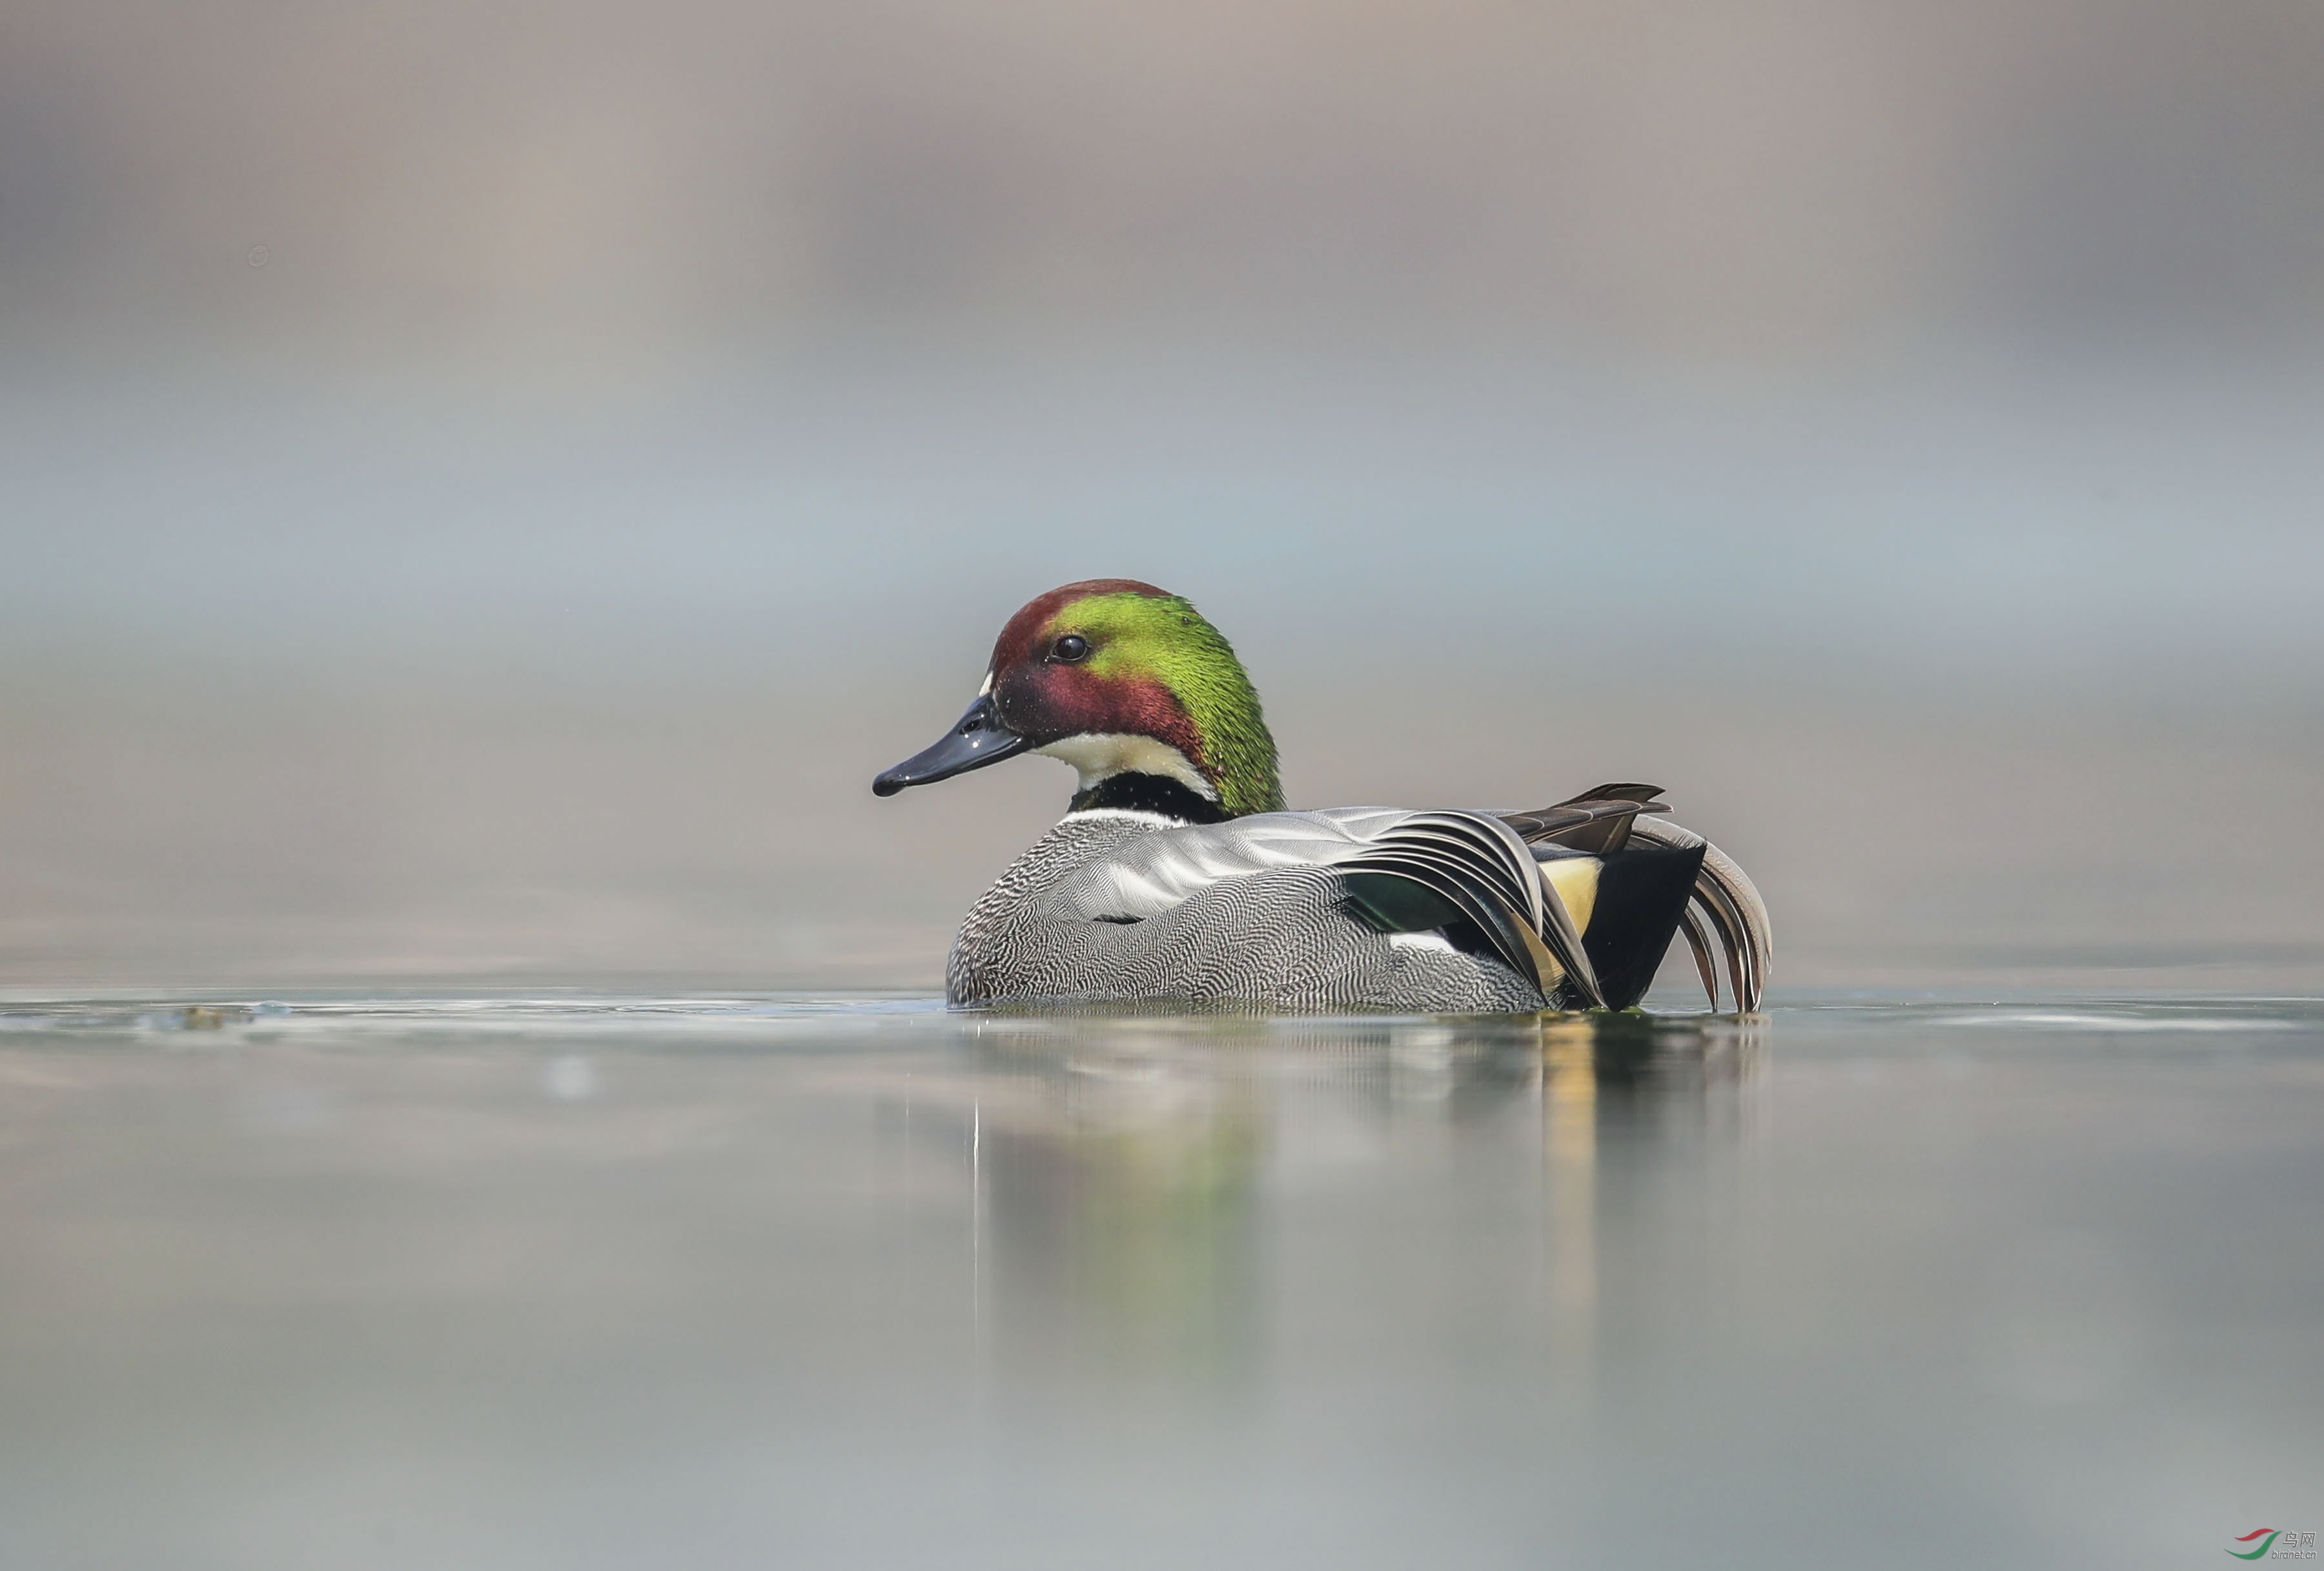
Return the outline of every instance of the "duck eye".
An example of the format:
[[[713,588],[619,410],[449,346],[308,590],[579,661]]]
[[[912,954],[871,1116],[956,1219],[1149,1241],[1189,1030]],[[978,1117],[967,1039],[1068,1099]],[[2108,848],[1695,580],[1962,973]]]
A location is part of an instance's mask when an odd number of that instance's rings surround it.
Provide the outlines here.
[[[1087,640],[1078,634],[1066,634],[1057,640],[1053,648],[1053,655],[1056,660],[1067,663],[1075,663],[1086,659],[1091,652],[1091,647]]]

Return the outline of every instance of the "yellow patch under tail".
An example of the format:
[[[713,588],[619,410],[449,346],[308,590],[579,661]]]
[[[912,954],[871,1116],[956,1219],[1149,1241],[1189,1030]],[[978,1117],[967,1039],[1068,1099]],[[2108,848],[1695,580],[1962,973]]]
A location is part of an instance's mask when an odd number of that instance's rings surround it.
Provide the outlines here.
[[[1558,858],[1540,864],[1540,871],[1545,885],[1554,892],[1568,914],[1577,933],[1586,932],[1591,918],[1602,864],[1594,857],[1574,856]]]

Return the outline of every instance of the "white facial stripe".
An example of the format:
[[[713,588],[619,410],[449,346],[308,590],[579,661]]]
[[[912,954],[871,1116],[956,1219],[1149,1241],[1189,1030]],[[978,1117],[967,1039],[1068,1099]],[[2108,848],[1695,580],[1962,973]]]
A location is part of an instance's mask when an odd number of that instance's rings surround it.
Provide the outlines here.
[[[980,698],[991,696],[993,688],[994,676],[989,670],[976,695]]]
[[[1076,770],[1083,791],[1114,775],[1128,772],[1147,773],[1176,780],[1208,800],[1218,800],[1216,790],[1180,751],[1150,736],[1125,734],[1082,734],[1040,747],[1036,752],[1065,761]]]

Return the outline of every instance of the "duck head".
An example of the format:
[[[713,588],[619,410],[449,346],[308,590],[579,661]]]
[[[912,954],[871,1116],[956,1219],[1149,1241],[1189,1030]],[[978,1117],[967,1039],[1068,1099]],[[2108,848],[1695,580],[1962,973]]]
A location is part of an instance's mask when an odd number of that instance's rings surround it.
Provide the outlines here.
[[[1031,751],[1060,758],[1081,777],[1074,809],[1111,806],[1145,808],[1207,821],[1282,809],[1276,750],[1252,686],[1227,641],[1184,598],[1133,579],[1097,579],[1055,588],[1019,609],[1001,631],[982,687],[964,715],[939,742],[874,779],[872,790],[882,798]]]

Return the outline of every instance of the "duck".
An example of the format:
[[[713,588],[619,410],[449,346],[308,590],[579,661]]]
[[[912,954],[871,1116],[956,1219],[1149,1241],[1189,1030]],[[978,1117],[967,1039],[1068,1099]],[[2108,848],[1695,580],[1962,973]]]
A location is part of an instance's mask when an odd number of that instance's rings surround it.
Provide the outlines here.
[[[872,790],[883,798],[1033,753],[1074,768],[1078,784],[1063,818],[1012,863],[967,912],[946,960],[945,999],[954,1009],[1102,1005],[1446,1014],[1635,1009],[1678,935],[1685,936],[1713,1012],[1722,976],[1738,1016],[1759,1010],[1773,950],[1767,910],[1743,869],[1702,836],[1672,822],[1659,788],[1633,782],[1604,783],[1538,809],[1286,808],[1275,744],[1254,686],[1226,638],[1185,597],[1133,578],[1098,578],[1065,585],[1028,601],[1002,627],[973,701],[937,742],[876,776]]]

